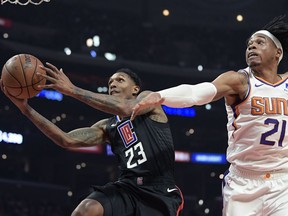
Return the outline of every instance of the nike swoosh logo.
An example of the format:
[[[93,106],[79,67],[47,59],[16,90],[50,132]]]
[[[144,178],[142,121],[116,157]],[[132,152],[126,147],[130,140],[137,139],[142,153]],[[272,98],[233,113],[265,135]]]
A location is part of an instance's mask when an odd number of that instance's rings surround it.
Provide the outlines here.
[[[178,190],[177,188],[171,188],[173,189],[167,188],[167,192],[169,192],[169,193],[173,191]]]
[[[262,84],[264,83],[260,84],[255,84],[255,87],[259,87],[265,84]]]

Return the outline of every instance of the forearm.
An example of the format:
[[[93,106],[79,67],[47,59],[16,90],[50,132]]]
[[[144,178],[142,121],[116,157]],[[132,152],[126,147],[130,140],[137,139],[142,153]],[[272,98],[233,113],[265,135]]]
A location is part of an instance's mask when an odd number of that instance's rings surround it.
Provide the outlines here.
[[[206,104],[212,101],[215,96],[217,92],[217,91],[216,87],[211,83],[206,83],[201,83],[196,85],[192,85],[184,84],[174,87],[163,90],[162,90],[158,92],[164,100],[162,104],[172,107],[190,107],[196,105],[201,105]]]
[[[75,129],[67,133],[63,131],[58,127],[40,114],[28,105],[25,109],[22,113],[29,119],[34,123],[34,125],[56,144],[64,148],[88,147],[106,143],[105,135],[104,132],[103,127],[106,123],[105,119],[98,122],[92,127],[86,127]]]
[[[66,133],[64,132],[54,124],[41,115],[31,107],[28,104],[28,106],[21,110],[24,115],[38,128],[41,132],[49,138],[56,144],[64,148],[67,147],[68,147],[66,139],[67,137]]]
[[[96,93],[77,87],[68,95],[94,108],[102,111],[108,113],[118,115],[124,114],[121,112],[124,112],[123,104],[125,104],[122,99],[109,95]]]

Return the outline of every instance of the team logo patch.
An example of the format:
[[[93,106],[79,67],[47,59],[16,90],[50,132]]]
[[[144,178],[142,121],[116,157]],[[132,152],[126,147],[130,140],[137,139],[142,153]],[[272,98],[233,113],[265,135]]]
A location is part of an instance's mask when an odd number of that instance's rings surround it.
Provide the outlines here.
[[[133,127],[133,126],[130,120],[128,120],[117,127],[117,129],[124,144],[126,148],[133,144],[137,141],[137,137],[135,133],[135,132],[132,131]]]

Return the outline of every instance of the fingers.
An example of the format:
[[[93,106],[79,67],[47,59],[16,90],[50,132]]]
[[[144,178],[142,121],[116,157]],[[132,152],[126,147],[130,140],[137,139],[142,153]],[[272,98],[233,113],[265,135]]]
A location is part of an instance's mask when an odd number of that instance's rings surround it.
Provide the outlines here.
[[[132,109],[132,114],[130,118],[130,120],[134,120],[136,116],[140,114],[144,109],[152,109],[150,108],[155,107],[161,105],[164,101],[165,99],[161,97],[158,93],[151,93],[148,95],[135,105]]]
[[[159,102],[158,103],[159,105],[163,104],[163,103],[165,100],[165,98],[161,98]]]
[[[53,77],[46,74],[42,74],[37,72],[37,75],[44,78],[49,81],[53,83],[55,83],[57,79]]]
[[[46,65],[50,68],[51,68],[54,73],[57,74],[63,73],[63,69],[61,68],[60,70],[55,66],[52,64],[48,62],[46,62]]]
[[[130,119],[132,121],[135,119],[138,114],[138,111],[136,110],[132,112]]]
[[[55,85],[53,84],[47,84],[45,85],[38,85],[37,88],[42,89],[55,89]]]
[[[57,67],[52,64],[48,62],[46,62],[46,64],[53,72],[58,73],[59,71]]]
[[[39,65],[40,68],[46,71],[46,74],[41,73],[37,72],[37,75],[43,78],[44,78],[54,84],[59,80],[62,79],[59,77],[62,77],[62,73],[64,75],[62,67],[59,71],[57,67],[52,64],[47,62],[46,65],[48,66],[46,67],[42,65]],[[43,88],[53,88],[53,86],[51,85],[39,85],[39,87],[41,86]]]
[[[133,121],[134,120],[136,115],[135,111],[133,111],[130,118],[130,121]]]
[[[56,72],[49,68],[41,65],[39,67],[47,72],[46,73],[46,74],[45,74],[38,72],[37,71],[37,75],[43,77],[47,78],[47,74],[49,75],[49,77],[57,78],[57,72]]]
[[[133,110],[130,118],[131,121],[134,120],[137,115],[139,107],[139,104],[137,104],[131,109]]]
[[[131,109],[133,110],[130,118],[131,121],[134,120],[137,115],[139,115],[140,111],[144,109],[144,107],[141,103],[141,102],[137,104]]]
[[[63,72],[62,68],[61,70],[58,70],[58,68],[52,64],[47,62],[46,65],[48,66],[46,67],[42,65],[39,65],[40,68],[46,71],[46,73],[55,78],[57,78],[57,77],[60,73],[64,73]],[[40,72],[39,75],[41,76]]]

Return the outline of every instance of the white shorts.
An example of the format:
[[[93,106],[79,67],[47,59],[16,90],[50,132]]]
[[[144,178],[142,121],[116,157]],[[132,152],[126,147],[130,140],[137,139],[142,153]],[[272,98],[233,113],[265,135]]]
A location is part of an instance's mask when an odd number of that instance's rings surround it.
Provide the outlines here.
[[[280,172],[258,173],[249,173],[237,170],[231,166],[228,174],[224,177],[223,186],[223,216],[288,216],[288,172]]]

